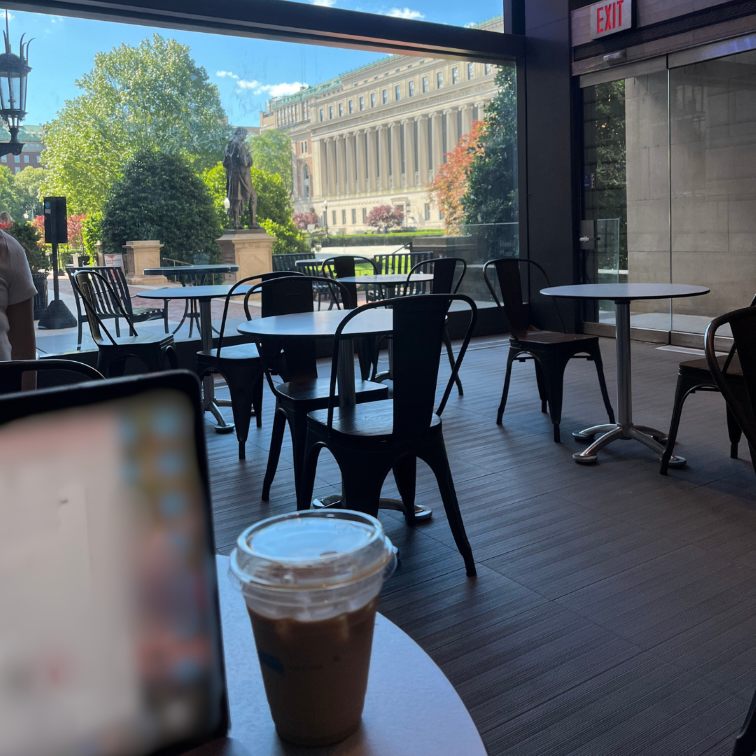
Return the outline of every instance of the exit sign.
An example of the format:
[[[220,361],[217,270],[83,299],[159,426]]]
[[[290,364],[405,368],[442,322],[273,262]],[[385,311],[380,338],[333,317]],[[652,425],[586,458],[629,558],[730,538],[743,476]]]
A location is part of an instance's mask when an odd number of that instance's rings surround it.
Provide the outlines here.
[[[600,2],[590,6],[590,33],[591,39],[597,39],[632,28],[632,0],[611,0],[607,2]]]

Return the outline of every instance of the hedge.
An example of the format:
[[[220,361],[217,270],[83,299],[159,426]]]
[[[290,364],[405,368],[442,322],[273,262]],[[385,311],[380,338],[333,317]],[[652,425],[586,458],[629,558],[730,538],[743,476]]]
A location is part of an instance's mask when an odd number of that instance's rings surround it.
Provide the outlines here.
[[[410,243],[413,239],[431,236],[443,236],[444,232],[440,230],[431,230],[424,232],[411,232],[399,234],[375,234],[353,235],[336,235],[318,238],[321,247],[364,246],[380,246],[397,247],[401,245]]]

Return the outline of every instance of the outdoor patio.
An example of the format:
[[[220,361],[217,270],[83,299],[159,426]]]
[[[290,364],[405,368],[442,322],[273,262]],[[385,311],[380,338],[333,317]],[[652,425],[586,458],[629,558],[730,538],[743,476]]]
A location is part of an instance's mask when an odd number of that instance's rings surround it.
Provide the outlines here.
[[[542,415],[532,365],[516,363],[503,428],[495,424],[508,345],[504,338],[474,339],[461,370],[466,396],[453,394],[443,416],[446,442],[460,505],[478,568],[478,579],[468,579],[447,525],[435,482],[424,464],[418,470],[418,502],[434,508],[433,520],[409,530],[399,513],[383,511],[380,517],[402,557],[398,570],[385,586],[379,608],[427,651],[447,675],[469,709],[490,754],[694,756],[729,754],[756,684],[756,654],[752,641],[756,626],[756,499],[753,472],[745,442],[740,443],[741,460],[730,459],[722,396],[698,393],[686,401],[677,450],[688,459],[688,468],[660,476],[658,459],[638,443],[616,444],[603,451],[598,466],[580,467],[570,457],[580,447],[569,434],[605,416],[592,364],[573,359],[566,373],[561,445],[554,444],[548,415]],[[288,433],[269,504],[260,500],[272,422],[273,398],[266,388],[263,428],[250,430],[246,462],[237,460],[235,436],[215,434],[208,420],[207,430],[216,541],[219,553],[228,554],[240,530],[258,519],[294,510],[295,498]],[[635,420],[666,428],[671,414],[678,363],[691,356],[633,343]],[[335,494],[338,476],[333,459],[322,453],[315,495]],[[601,340],[610,394],[615,395],[614,340]],[[390,479],[383,495],[398,495]],[[442,379],[449,369],[441,360]]]

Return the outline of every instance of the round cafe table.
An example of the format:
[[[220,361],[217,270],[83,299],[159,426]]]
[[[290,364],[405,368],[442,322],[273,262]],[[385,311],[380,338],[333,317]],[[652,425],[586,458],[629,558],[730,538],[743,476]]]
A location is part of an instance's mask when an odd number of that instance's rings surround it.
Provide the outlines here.
[[[333,338],[340,323],[352,310],[334,309],[258,318],[243,323],[238,326],[239,333],[253,336],[258,342],[267,338],[281,339],[306,337],[323,338]],[[345,328],[342,335],[352,337],[388,335],[393,331],[393,310],[384,308],[370,309],[354,318]],[[354,359],[354,347],[350,338],[340,340],[337,376],[339,407],[356,405]],[[313,501],[314,506],[337,506],[343,502],[343,494]],[[384,509],[404,510],[404,505],[400,500],[380,499],[380,506]],[[416,518],[422,520],[432,516],[432,509],[415,504]]]
[[[188,300],[199,303],[199,326],[202,348],[205,352],[213,349],[213,337],[211,303],[212,298],[225,298],[232,287],[228,285],[209,285],[175,288],[166,288],[142,292],[138,296],[145,299]],[[216,429],[217,433],[231,433],[235,425],[226,421],[220,411],[214,395],[214,380],[212,375],[206,375],[203,379],[203,410],[211,412],[217,422]],[[245,295],[251,287],[247,285],[242,285],[237,290],[238,295]]]
[[[709,288],[694,285],[650,283],[629,283],[625,284],[586,284],[552,287],[541,290],[542,294],[549,296],[598,300],[613,300],[616,305],[616,344],[618,423],[593,426],[572,434],[576,439],[592,442],[584,451],[573,454],[573,459],[580,464],[594,464],[597,460],[599,451],[615,441],[633,439],[647,446],[660,456],[664,453],[667,440],[666,433],[647,426],[635,425],[632,419],[630,307],[631,301],[642,300],[665,299],[699,296],[709,293]],[[686,463],[685,458],[672,456],[669,463],[673,467],[683,467]]]
[[[414,273],[408,281],[408,274],[388,274],[366,275],[359,275],[351,277],[344,277],[336,279],[342,283],[349,283],[365,285],[378,285],[386,288],[389,297],[395,296],[397,287],[401,285],[429,282],[433,280],[433,275],[426,273]]]

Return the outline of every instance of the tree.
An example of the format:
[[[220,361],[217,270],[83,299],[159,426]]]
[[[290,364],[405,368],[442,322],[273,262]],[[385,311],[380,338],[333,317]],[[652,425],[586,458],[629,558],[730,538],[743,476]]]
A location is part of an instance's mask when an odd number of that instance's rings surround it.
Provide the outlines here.
[[[75,213],[89,213],[101,211],[112,185],[122,174],[126,163],[135,155],[147,149],[158,149],[162,152],[180,155],[198,170],[209,167],[218,160],[229,134],[217,87],[210,83],[206,70],[196,65],[187,46],[156,34],[134,47],[123,44],[110,52],[96,54],[94,68],[75,83],[84,93],[66,102],[58,115],[48,126],[43,160],[47,170],[44,185],[45,193],[67,195],[69,210]]]
[[[293,156],[291,139],[285,134],[274,129],[263,131],[259,136],[253,137],[247,141],[247,145],[256,167],[270,174],[276,174],[280,176],[288,195],[291,196],[293,188]]]
[[[454,150],[446,155],[447,161],[440,167],[428,189],[428,198],[430,202],[435,202],[443,214],[445,232],[449,234],[458,233],[461,225],[465,222],[466,217],[463,205],[463,200],[468,191],[470,172],[474,161],[483,151],[480,141],[485,128],[483,122],[477,121],[472,124],[472,130],[460,138]]]
[[[136,154],[124,167],[123,176],[115,182],[104,208],[100,227],[104,253],[123,253],[123,245],[129,240],[157,239],[164,244],[161,252],[164,257],[192,263],[218,260],[221,252],[215,242],[222,232],[222,226],[211,195],[205,183],[193,171],[187,159],[179,155],[146,150]]]
[[[26,212],[31,219],[42,210],[42,187],[45,175],[44,170],[40,168],[28,167],[13,177],[13,190],[16,200],[16,211],[21,217]]]
[[[309,213],[294,213],[292,220],[297,228],[303,231],[308,230],[308,226],[312,224],[315,228],[319,228],[319,218],[317,214],[313,209]]]
[[[23,247],[32,272],[35,273],[45,271],[49,268],[50,263],[41,244],[41,235],[38,229],[30,223],[23,221],[15,221],[6,231],[15,238]]]
[[[470,166],[467,192],[461,201],[469,224],[490,223],[505,223],[517,221],[518,207],[516,173],[517,162],[516,97],[515,66],[502,66],[496,76],[497,93],[485,110],[484,123],[480,137],[482,149],[477,152]]]
[[[368,214],[365,222],[369,226],[385,231],[395,227],[401,227],[404,220],[404,211],[398,206],[383,205],[374,207]]]
[[[16,195],[14,189],[14,176],[8,167],[0,164],[0,212],[5,211],[9,212],[14,218],[18,215],[18,208]]]

